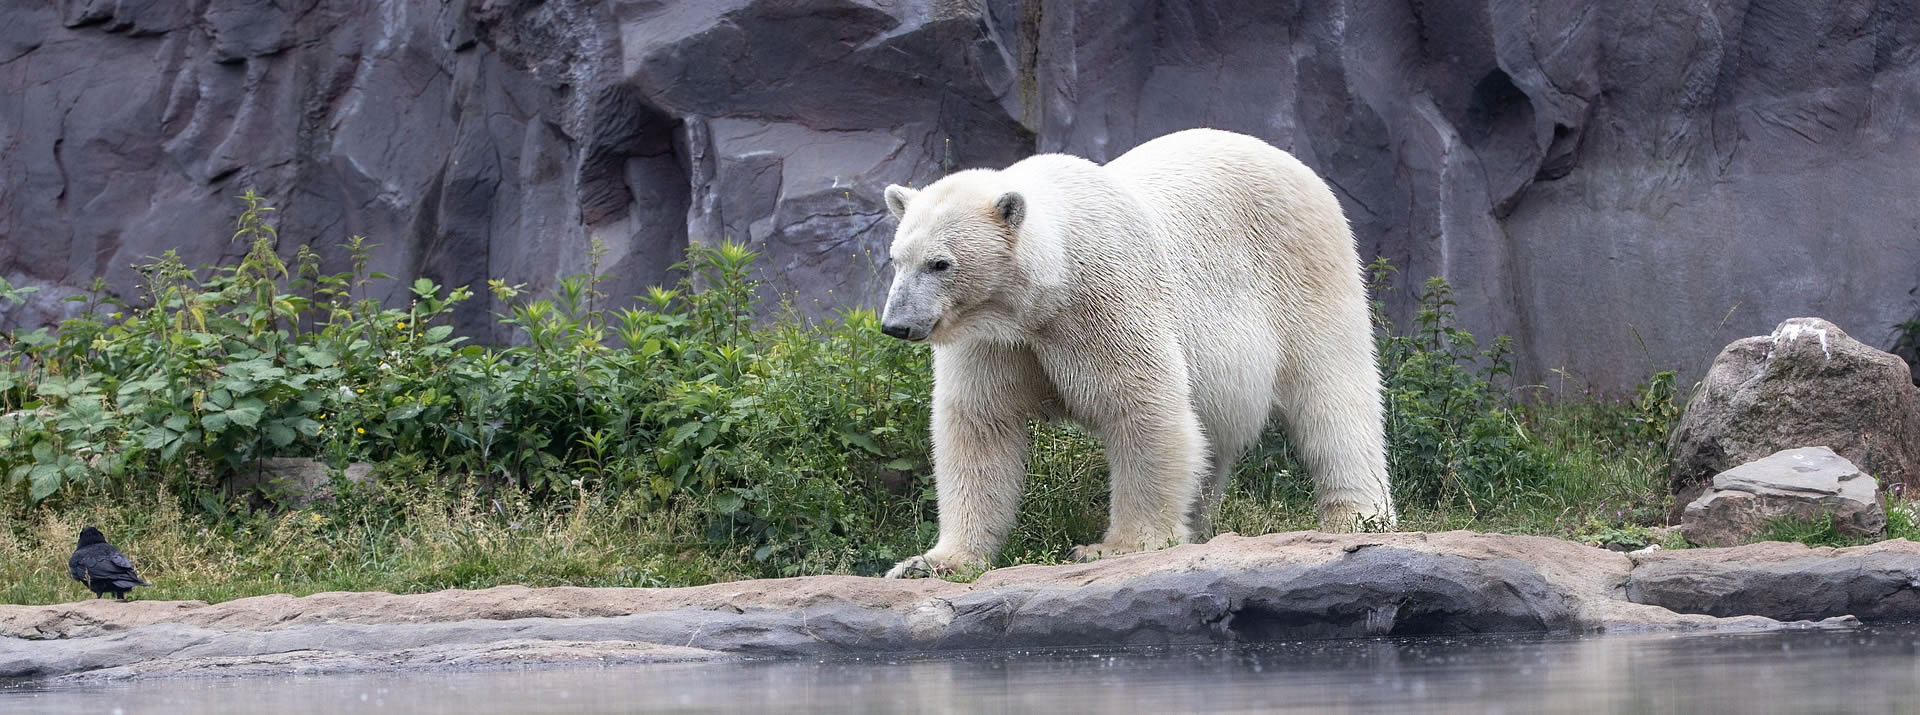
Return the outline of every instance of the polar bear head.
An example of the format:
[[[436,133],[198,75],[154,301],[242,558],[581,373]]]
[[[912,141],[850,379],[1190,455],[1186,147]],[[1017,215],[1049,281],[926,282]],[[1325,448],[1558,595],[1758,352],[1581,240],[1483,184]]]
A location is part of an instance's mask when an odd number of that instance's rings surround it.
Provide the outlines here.
[[[889,254],[894,276],[881,321],[882,333],[909,341],[951,342],[988,325],[981,319],[1003,308],[1018,275],[1014,249],[1028,209],[1024,194],[1008,187],[995,170],[969,170],[950,175],[920,191],[893,184],[885,190],[885,202],[898,224]]]

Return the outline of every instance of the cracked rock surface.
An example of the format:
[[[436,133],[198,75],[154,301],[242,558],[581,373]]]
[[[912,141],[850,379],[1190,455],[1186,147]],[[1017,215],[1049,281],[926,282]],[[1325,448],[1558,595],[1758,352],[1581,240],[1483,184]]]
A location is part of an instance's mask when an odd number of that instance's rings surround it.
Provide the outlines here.
[[[954,169],[1002,165],[1035,151],[1067,151],[1103,162],[1156,135],[1201,124],[1254,134],[1293,151],[1335,184],[1366,256],[1385,255],[1402,271],[1391,309],[1402,312],[1428,275],[1452,280],[1464,329],[1511,336],[1523,381],[1565,372],[1600,389],[1632,389],[1652,366],[1697,365],[1734,338],[1760,333],[1785,316],[1819,314],[1881,348],[1916,310],[1920,202],[1892,200],[1920,180],[1920,127],[1906,110],[1920,101],[1920,17],[1906,3],[1861,0],[621,0],[0,1],[0,267],[9,282],[43,287],[26,305],[0,311],[0,330],[43,325],[79,308],[61,301],[99,276],[131,298],[135,265],[174,247],[190,267],[246,251],[228,241],[241,192],[254,188],[278,204],[282,255],[310,241],[330,273],[349,265],[340,244],[355,233],[378,245],[371,265],[395,276],[392,299],[417,275],[458,286],[499,278],[541,294],[562,274],[585,269],[591,236],[606,241],[610,295],[641,295],[692,242],[744,241],[762,251],[771,286],[794,290],[803,311],[878,304],[891,225],[879,196],[886,183],[925,184]],[[480,290],[457,314],[462,333],[496,340],[492,295]]]
[[[1456,532],[1336,535],[1296,532],[1250,538],[1226,534],[1209,542],[1078,565],[1009,567],[988,572],[972,584],[834,576],[744,581],[674,589],[498,588],[418,594],[326,593],[304,597],[264,596],[219,603],[91,600],[49,606],[0,606],[0,677],[107,679],[190,675],[308,673],[580,662],[625,662],[1077,646],[1178,645],[1391,635],[1738,630],[1849,626],[1863,619],[1902,620],[1920,614],[1920,546],[1900,539],[1847,549],[1813,549],[1787,544],[1624,554],[1543,537]]]

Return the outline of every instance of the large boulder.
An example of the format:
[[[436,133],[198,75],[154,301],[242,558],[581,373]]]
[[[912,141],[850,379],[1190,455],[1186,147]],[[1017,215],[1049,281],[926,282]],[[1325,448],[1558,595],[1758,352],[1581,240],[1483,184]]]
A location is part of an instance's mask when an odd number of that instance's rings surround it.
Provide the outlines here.
[[[1776,522],[1785,519],[1812,522],[1831,518],[1835,531],[1846,536],[1877,536],[1884,532],[1887,517],[1877,495],[1877,481],[1861,472],[1855,465],[1824,446],[1783,450],[1763,459],[1744,464],[1716,475],[1709,489],[1686,506],[1682,517],[1681,534],[1693,543],[1711,546],[1733,546],[1749,542]]]
[[[1668,440],[1669,482],[1675,496],[1674,517],[1699,496],[1714,476],[1734,467],[1795,447],[1826,446],[1884,484],[1920,485],[1920,390],[1913,385],[1907,366],[1900,358],[1857,341],[1825,319],[1805,317],[1782,321],[1770,335],[1745,338],[1730,344],[1719,354]]]

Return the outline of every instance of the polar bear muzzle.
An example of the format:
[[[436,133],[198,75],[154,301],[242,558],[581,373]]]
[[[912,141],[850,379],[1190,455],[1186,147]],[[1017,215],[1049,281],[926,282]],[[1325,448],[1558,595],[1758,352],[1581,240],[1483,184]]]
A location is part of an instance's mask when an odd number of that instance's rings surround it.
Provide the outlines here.
[[[919,269],[897,269],[881,319],[881,332],[891,337],[916,342],[927,340],[939,318],[937,281]]]

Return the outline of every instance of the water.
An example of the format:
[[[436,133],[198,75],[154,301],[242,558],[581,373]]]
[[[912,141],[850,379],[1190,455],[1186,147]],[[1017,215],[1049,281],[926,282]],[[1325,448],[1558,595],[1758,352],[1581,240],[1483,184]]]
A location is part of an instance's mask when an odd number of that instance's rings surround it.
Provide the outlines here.
[[[37,713],[642,712],[910,712],[1173,713],[1177,712],[1666,713],[1920,713],[1920,626],[1863,629],[1730,635],[1440,638],[1296,642],[1240,647],[973,653],[959,656],[784,661],[241,679],[187,679],[81,686],[15,686],[0,691],[0,713]]]

